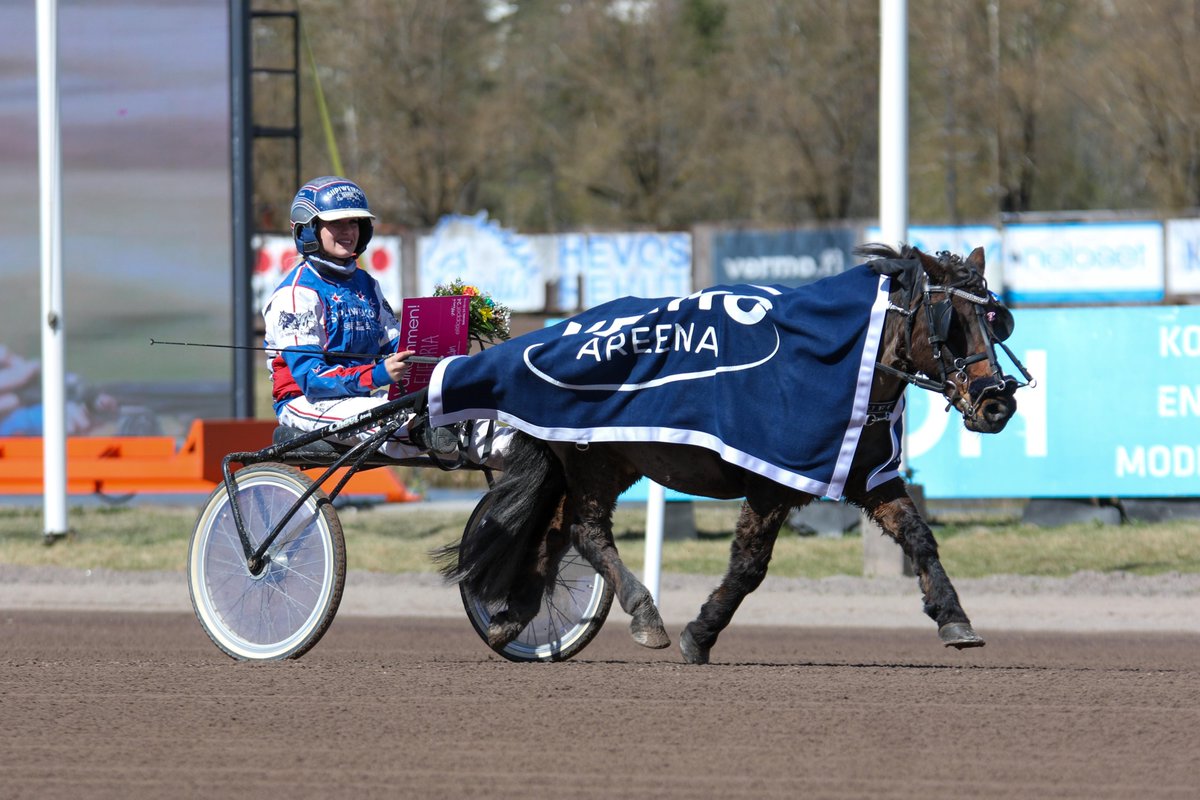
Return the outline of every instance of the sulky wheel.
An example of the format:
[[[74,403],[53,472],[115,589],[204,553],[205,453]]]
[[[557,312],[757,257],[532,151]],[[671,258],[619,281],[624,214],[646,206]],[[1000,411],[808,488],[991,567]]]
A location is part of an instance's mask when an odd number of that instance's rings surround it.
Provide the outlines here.
[[[324,492],[316,490],[288,520],[266,554],[265,564],[256,574],[249,568],[224,482],[213,491],[199,516],[188,550],[188,579],[193,608],[205,632],[221,650],[238,660],[273,660],[299,657],[317,643],[334,619],[343,591],[345,572],[345,548],[341,525]],[[235,474],[238,507],[253,548],[261,544],[313,482],[300,471],[283,464],[265,463],[244,468]]]
[[[512,642],[494,650],[511,661],[523,662],[567,660],[582,651],[592,640],[603,625],[613,602],[614,590],[571,545],[560,558],[557,578],[553,590],[544,595],[537,615]],[[490,604],[479,601],[460,584],[460,590],[465,610],[476,632],[487,642],[487,631],[493,615],[504,609],[502,603]],[[468,531],[481,520],[491,500],[490,495],[485,495],[472,513],[466,527]]]

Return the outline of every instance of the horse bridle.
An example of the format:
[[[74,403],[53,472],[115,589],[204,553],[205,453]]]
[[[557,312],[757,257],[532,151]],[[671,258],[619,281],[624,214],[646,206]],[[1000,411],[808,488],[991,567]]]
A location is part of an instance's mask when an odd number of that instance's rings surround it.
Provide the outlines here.
[[[905,320],[905,356],[911,353],[912,338],[915,316],[923,306],[925,311],[929,343],[938,367],[939,382],[908,369],[900,369],[881,362],[875,364],[878,370],[902,379],[908,383],[944,396],[948,400],[947,411],[962,395],[958,384],[967,382],[967,367],[985,359],[991,367],[991,373],[987,381],[973,401],[969,395],[964,398],[968,404],[961,413],[972,416],[989,394],[1010,394],[1020,388],[1034,383],[1034,379],[1004,342],[1013,331],[1013,319],[1011,313],[995,295],[988,291],[983,276],[972,269],[960,280],[946,285],[930,284],[924,270],[918,270],[920,288],[915,281],[903,281],[905,289],[903,307],[890,302],[888,310],[900,314]],[[962,356],[953,353],[948,342],[950,329],[955,313],[952,300],[955,295],[973,305],[986,344],[983,352]],[[1025,379],[1024,383],[1004,373],[995,353],[995,345],[1000,346]],[[913,298],[919,291],[920,295],[914,306]],[[933,300],[935,294],[941,295],[943,299]],[[950,381],[952,374],[959,382]]]

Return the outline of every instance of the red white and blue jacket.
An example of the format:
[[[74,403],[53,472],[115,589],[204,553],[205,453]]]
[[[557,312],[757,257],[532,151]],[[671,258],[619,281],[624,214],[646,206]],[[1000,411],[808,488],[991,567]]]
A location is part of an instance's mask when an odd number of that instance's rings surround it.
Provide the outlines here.
[[[276,412],[290,400],[302,394],[311,401],[368,395],[392,383],[381,361],[374,358],[337,358],[329,355],[338,352],[374,355],[396,352],[399,336],[398,323],[376,280],[362,269],[355,269],[347,277],[323,269],[306,260],[294,268],[276,289],[264,307],[265,339],[273,387],[273,401]]]

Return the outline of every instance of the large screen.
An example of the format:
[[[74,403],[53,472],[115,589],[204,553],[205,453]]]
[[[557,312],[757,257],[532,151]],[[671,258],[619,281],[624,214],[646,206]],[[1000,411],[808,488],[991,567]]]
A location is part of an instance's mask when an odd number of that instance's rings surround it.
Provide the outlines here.
[[[229,17],[227,0],[60,0],[58,6],[64,295],[69,434],[181,434],[194,418],[230,416],[232,361],[229,350],[151,346],[149,340],[231,343],[231,249]],[[0,435],[28,435],[37,424],[38,379],[12,385],[28,375],[41,353],[37,73],[35,2],[0,0],[0,194],[6,211],[0,217],[0,376]]]

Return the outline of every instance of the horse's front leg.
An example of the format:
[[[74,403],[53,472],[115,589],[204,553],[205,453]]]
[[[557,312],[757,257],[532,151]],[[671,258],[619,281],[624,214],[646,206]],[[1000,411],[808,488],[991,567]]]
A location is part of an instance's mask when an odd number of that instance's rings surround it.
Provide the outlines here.
[[[900,545],[913,564],[923,595],[925,613],[937,623],[940,639],[948,647],[964,648],[985,646],[985,640],[974,631],[955,590],[939,559],[937,543],[931,530],[924,520],[899,479],[894,479],[867,495],[861,504],[882,530]]]
[[[630,632],[635,642],[647,648],[660,649],[670,646],[670,640],[652,595],[624,564],[619,555],[612,535],[611,508],[606,510],[594,501],[582,506],[577,522],[572,528],[572,535],[576,547],[583,556],[603,578],[613,584],[615,594],[623,610],[631,616]]]
[[[728,569],[721,582],[702,606],[696,619],[687,625],[680,637],[680,650],[686,662],[693,664],[708,664],[710,651],[722,630],[728,625],[743,599],[760,585],[766,574],[778,532],[791,507],[779,500],[763,501],[756,504],[748,499],[743,505],[735,530]]]

